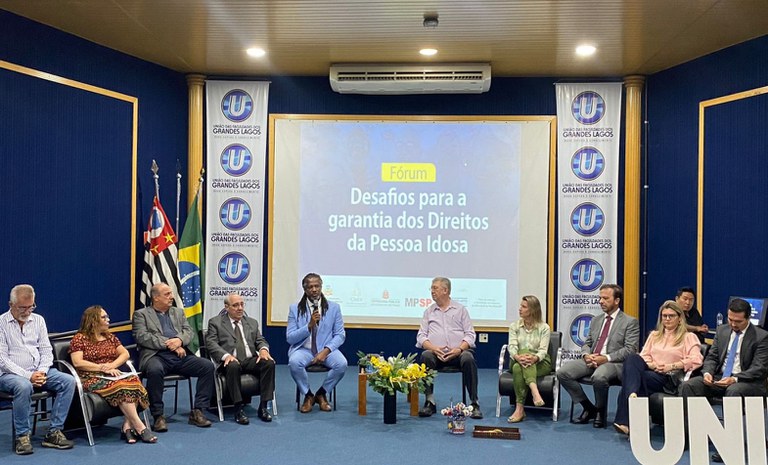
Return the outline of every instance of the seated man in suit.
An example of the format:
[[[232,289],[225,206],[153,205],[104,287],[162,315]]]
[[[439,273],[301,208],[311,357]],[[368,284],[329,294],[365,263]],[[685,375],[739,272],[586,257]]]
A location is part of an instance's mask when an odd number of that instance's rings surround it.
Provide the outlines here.
[[[10,292],[9,311],[0,316],[0,390],[13,393],[13,420],[16,428],[15,453],[19,455],[33,454],[33,447],[30,440],[31,431],[30,418],[34,409],[32,402],[32,395],[35,388],[55,392],[49,430],[43,441],[41,446],[59,449],[71,449],[74,443],[67,438],[62,431],[76,387],[74,378],[53,368],[53,355],[44,318],[33,313],[35,309],[35,291],[31,285],[22,284],[14,287]]]
[[[133,335],[140,352],[139,370],[145,374],[151,413],[154,419],[153,429],[157,432],[164,432],[168,430],[166,419],[163,413],[164,407],[163,399],[164,377],[169,374],[177,374],[190,377],[197,377],[196,391],[193,409],[190,413],[188,422],[199,427],[209,427],[211,423],[203,412],[209,407],[214,388],[214,366],[212,361],[195,356],[185,348],[195,337],[183,310],[173,306],[174,295],[172,289],[164,283],[153,285],[150,292],[152,306],[137,310],[133,316]]]
[[[593,317],[590,324],[588,337],[581,349],[582,359],[569,361],[556,373],[561,384],[571,396],[573,402],[579,402],[583,407],[583,413],[573,422],[577,424],[585,424],[592,420],[594,428],[604,428],[607,423],[607,404],[610,382],[619,379],[623,368],[622,363],[627,356],[638,351],[639,341],[639,323],[637,319],[626,315],[620,308],[623,292],[622,288],[615,284],[607,284],[600,287],[599,294],[602,313]],[[582,377],[591,376],[595,400],[594,404],[588,399],[579,381]]]
[[[309,273],[302,280],[304,293],[298,304],[290,304],[286,334],[289,345],[289,367],[291,375],[304,399],[299,411],[309,413],[317,402],[321,411],[330,411],[331,407],[327,400],[327,393],[332,392],[337,383],[343,378],[347,365],[347,361],[343,354],[338,350],[345,340],[346,334],[339,304],[326,300],[322,292],[322,279],[318,274]],[[322,385],[314,395],[310,389],[306,367],[315,364],[325,365],[330,370]]]
[[[257,412],[258,417],[265,422],[269,422],[273,419],[267,408],[267,402],[274,399],[275,373],[275,361],[270,355],[268,343],[260,333],[258,323],[255,319],[243,316],[245,306],[242,296],[233,293],[225,297],[224,302],[226,313],[214,317],[209,320],[205,344],[211,358],[222,362],[219,369],[225,374],[227,391],[235,406],[235,420],[238,424],[245,425],[249,424],[249,420],[243,410],[243,401],[241,393],[241,374],[248,373],[255,375],[259,378],[260,402]]]
[[[434,303],[425,310],[417,337],[416,347],[424,349],[421,355],[421,362],[431,369],[439,369],[445,367],[457,367],[461,369],[466,386],[473,409],[471,417],[477,419],[484,418],[478,403],[478,385],[477,365],[474,357],[475,333],[469,314],[465,306],[450,298],[451,284],[449,278],[437,277],[432,280],[431,293]],[[425,417],[433,415],[436,411],[432,385],[427,387],[425,403],[418,416]]]
[[[710,398],[726,396],[731,397],[766,396],[765,382],[768,375],[768,332],[750,323],[751,307],[745,300],[736,298],[730,302],[728,308],[728,323],[717,327],[713,343],[704,360],[701,370],[702,374],[683,383],[681,387],[682,397],[702,396]],[[712,456],[714,462],[723,462],[718,453]]]

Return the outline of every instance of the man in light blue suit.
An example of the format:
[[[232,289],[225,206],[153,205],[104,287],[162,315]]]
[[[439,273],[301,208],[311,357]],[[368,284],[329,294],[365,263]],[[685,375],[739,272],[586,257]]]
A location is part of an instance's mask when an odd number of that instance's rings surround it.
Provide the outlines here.
[[[289,344],[289,368],[292,376],[304,398],[300,410],[303,414],[310,412],[316,402],[322,411],[330,411],[331,407],[327,400],[327,393],[331,392],[344,375],[347,367],[347,360],[338,349],[345,342],[345,331],[340,306],[333,302],[328,301],[322,293],[322,279],[318,274],[310,273],[303,278],[302,283],[304,293],[299,303],[290,305],[286,337]],[[330,370],[320,388],[313,394],[310,388],[306,368],[311,365],[323,365]]]

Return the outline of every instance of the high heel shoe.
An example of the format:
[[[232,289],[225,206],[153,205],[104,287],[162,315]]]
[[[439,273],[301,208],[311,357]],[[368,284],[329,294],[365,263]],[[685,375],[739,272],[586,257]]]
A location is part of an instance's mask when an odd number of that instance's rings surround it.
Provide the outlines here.
[[[622,434],[628,437],[630,433],[629,431],[629,427],[625,425],[621,425],[616,423],[613,424],[615,430],[621,434]]]
[[[509,422],[507,423],[515,423],[522,422],[525,418],[526,416],[524,412],[522,416],[516,417],[514,414],[509,417],[507,421]]]
[[[157,436],[153,435],[149,428],[145,428],[144,430],[139,433],[138,434],[138,435],[142,442],[147,443],[156,443],[157,441]]]
[[[122,431],[121,435],[121,439],[123,439],[129,444],[134,444],[137,442],[138,438],[134,430],[129,428],[130,429],[124,430]]]

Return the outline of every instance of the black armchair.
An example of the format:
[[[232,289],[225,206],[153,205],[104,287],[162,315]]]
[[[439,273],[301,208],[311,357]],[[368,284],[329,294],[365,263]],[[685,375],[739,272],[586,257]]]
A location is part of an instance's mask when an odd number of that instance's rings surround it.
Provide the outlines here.
[[[537,384],[542,397],[545,402],[544,406],[537,408],[551,409],[553,421],[557,421],[560,403],[559,394],[559,383],[555,374],[558,363],[562,337],[562,333],[558,331],[551,331],[548,352],[552,361],[553,368],[551,372],[542,376],[537,379]],[[502,346],[499,356],[498,375],[499,376],[496,409],[496,417],[500,417],[501,403],[501,397],[509,397],[510,406],[517,402],[513,384],[513,375],[509,372],[510,358],[508,354],[507,345]],[[524,404],[528,407],[536,408],[529,393],[528,397],[525,399]]]
[[[112,406],[97,394],[85,391],[80,378],[71,362],[69,351],[70,339],[52,340],[51,342],[55,361],[64,367],[75,378],[78,401],[73,401],[68,414],[65,429],[74,429],[85,427],[90,447],[94,445],[92,426],[105,425],[110,418],[123,415],[120,409]],[[124,371],[137,374],[132,363],[129,359],[125,364]],[[142,411],[144,423],[150,426],[147,410]]]

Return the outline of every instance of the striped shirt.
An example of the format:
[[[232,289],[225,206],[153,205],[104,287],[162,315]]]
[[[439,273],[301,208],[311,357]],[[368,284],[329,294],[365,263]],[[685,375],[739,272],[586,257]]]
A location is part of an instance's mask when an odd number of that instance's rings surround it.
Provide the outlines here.
[[[32,313],[24,324],[22,328],[9,311],[0,316],[0,375],[8,373],[15,374],[29,379],[36,370],[46,373],[53,363],[52,347],[49,341],[47,327],[42,316]]]

